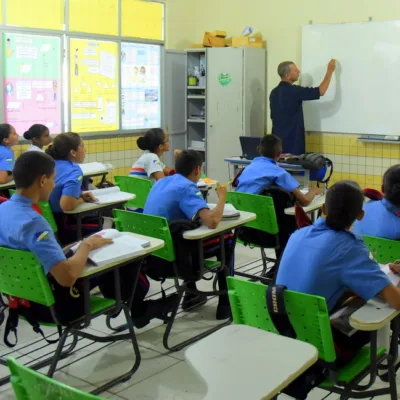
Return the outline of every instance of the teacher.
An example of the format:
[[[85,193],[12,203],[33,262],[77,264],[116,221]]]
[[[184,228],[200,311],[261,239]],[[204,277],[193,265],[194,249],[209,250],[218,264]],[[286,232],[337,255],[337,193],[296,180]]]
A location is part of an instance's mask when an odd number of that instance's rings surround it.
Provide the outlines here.
[[[319,87],[311,88],[298,86],[293,84],[299,79],[300,71],[296,65],[292,62],[288,61],[280,63],[278,67],[278,73],[281,78],[281,83],[270,93],[270,101],[271,117],[273,125],[272,133],[281,138],[282,142],[283,152],[298,155],[305,153],[305,129],[302,102],[305,101],[317,100],[327,92],[331,79],[336,67],[336,61],[332,59],[328,64],[327,71],[324,78]]]

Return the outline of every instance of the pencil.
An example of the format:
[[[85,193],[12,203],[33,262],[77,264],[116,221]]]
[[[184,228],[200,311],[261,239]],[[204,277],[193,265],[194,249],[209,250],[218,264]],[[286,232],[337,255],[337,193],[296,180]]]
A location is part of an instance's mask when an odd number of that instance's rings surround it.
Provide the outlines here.
[[[220,186],[222,187],[225,187],[233,183],[233,180],[229,181],[224,184]]]

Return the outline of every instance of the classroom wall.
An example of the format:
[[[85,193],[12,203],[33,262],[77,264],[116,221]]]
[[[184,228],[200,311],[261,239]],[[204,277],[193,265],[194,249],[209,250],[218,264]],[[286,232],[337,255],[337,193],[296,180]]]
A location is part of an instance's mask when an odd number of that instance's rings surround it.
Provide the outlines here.
[[[396,0],[386,0],[382,2],[374,0],[338,0],[331,2],[316,0],[305,0],[301,2],[293,0],[280,1],[272,0],[248,0],[244,2],[240,0],[169,0],[167,7],[167,29],[166,46],[171,49],[184,49],[191,43],[201,43],[204,32],[217,29],[227,31],[228,36],[239,35],[246,25],[251,25],[256,31],[260,31],[266,40],[267,56],[267,80],[268,94],[280,81],[275,69],[281,61],[292,60],[301,66],[301,26],[312,20],[314,24],[368,21],[370,16],[375,20],[400,20],[400,2]],[[320,151],[334,160],[335,170],[333,180],[352,179],[364,186],[380,189],[382,173],[392,164],[400,163],[400,144],[368,144],[358,143],[355,135],[316,134],[312,133],[307,136],[307,151]],[[268,111],[267,117],[268,125],[268,133],[272,129]],[[354,73],[357,73],[357,65],[355,60]]]

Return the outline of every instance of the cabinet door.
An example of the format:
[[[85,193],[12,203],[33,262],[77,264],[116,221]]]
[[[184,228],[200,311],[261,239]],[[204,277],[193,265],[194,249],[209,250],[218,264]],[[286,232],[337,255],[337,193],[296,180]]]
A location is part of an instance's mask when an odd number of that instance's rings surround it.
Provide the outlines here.
[[[224,158],[241,155],[239,136],[241,136],[243,131],[243,49],[239,48],[212,48],[207,50],[207,105],[206,109],[207,115],[207,129],[206,144],[207,148],[206,159],[207,174],[210,178],[218,180],[222,183],[229,181],[229,175],[228,164],[224,162]]]

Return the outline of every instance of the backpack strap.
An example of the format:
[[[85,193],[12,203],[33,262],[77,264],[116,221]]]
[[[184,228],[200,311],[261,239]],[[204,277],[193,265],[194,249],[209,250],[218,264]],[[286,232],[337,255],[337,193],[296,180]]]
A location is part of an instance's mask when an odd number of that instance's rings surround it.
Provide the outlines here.
[[[297,338],[296,332],[295,332],[287,314],[284,301],[284,293],[287,287],[280,285],[272,285],[272,284],[267,287],[266,294],[266,302],[268,311],[271,319],[275,327],[280,335],[288,337],[295,339]]]

